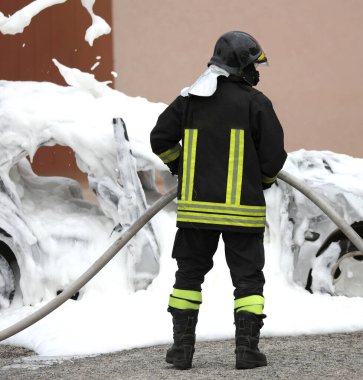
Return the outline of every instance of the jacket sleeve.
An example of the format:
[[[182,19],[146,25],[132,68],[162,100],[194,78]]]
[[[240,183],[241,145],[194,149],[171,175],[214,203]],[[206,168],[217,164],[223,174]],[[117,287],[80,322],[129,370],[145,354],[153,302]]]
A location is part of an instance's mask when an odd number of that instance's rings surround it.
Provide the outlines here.
[[[252,133],[259,160],[261,171],[261,176],[263,189],[269,188],[276,181],[277,175],[282,168],[287,157],[284,147],[284,135],[282,127],[276,115],[271,102],[266,96],[260,93],[253,96],[251,115],[252,119]]]
[[[182,137],[182,125],[183,105],[184,99],[180,95],[174,102],[169,105],[159,117],[156,125],[151,132],[150,137],[150,141],[152,150],[169,168],[173,175],[178,175],[179,160],[182,148],[180,144]]]

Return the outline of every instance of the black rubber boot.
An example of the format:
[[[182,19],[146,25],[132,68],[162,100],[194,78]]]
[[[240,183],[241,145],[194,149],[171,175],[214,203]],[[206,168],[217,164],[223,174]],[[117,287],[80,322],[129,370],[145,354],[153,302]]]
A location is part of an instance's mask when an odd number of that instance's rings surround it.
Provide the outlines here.
[[[266,366],[267,364],[266,356],[258,350],[260,331],[263,325],[263,320],[266,316],[263,314],[259,315],[243,311],[239,311],[234,314],[235,318],[236,334],[235,332],[236,351],[235,349],[236,357],[236,369],[249,369],[262,366]]]
[[[192,309],[182,310],[176,309],[169,307],[168,310],[173,316],[173,331],[174,345],[167,351],[166,358],[166,362],[173,365],[178,369],[188,369],[192,367],[192,361],[194,352],[195,338],[195,330],[198,318],[198,310],[190,310]]]

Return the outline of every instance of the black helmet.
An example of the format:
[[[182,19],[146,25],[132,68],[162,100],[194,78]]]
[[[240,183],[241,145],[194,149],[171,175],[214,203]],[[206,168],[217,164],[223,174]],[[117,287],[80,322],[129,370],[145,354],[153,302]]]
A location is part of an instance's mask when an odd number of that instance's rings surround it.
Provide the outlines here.
[[[228,32],[222,35],[217,41],[215,46],[213,55],[208,64],[208,66],[213,64],[222,68],[231,74],[239,76],[243,76],[243,69],[252,63],[262,63],[267,62],[267,58],[260,45],[252,36],[247,33],[239,31],[235,31],[231,32]]]

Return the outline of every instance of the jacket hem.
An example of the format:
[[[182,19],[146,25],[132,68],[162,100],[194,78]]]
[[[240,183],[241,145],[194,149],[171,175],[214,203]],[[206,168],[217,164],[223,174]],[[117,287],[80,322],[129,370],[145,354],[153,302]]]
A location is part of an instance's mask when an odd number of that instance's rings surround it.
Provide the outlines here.
[[[265,227],[246,227],[226,225],[209,224],[193,222],[183,222],[177,221],[176,226],[179,228],[202,229],[214,230],[223,231],[235,232],[246,233],[264,233],[265,229]]]

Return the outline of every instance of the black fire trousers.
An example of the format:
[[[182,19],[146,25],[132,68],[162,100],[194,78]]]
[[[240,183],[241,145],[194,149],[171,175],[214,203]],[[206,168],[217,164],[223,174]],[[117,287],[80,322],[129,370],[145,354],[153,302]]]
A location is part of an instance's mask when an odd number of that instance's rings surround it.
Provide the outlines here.
[[[263,234],[233,232],[203,229],[179,228],[176,234],[172,255],[177,261],[178,269],[175,275],[176,279],[174,286],[177,289],[201,291],[201,285],[204,281],[204,277],[213,268],[213,256],[217,249],[220,235],[222,235],[225,246],[225,256],[230,272],[233,285],[235,288],[234,295],[235,299],[252,295],[263,295],[263,288],[265,281],[263,273],[264,260]]]

